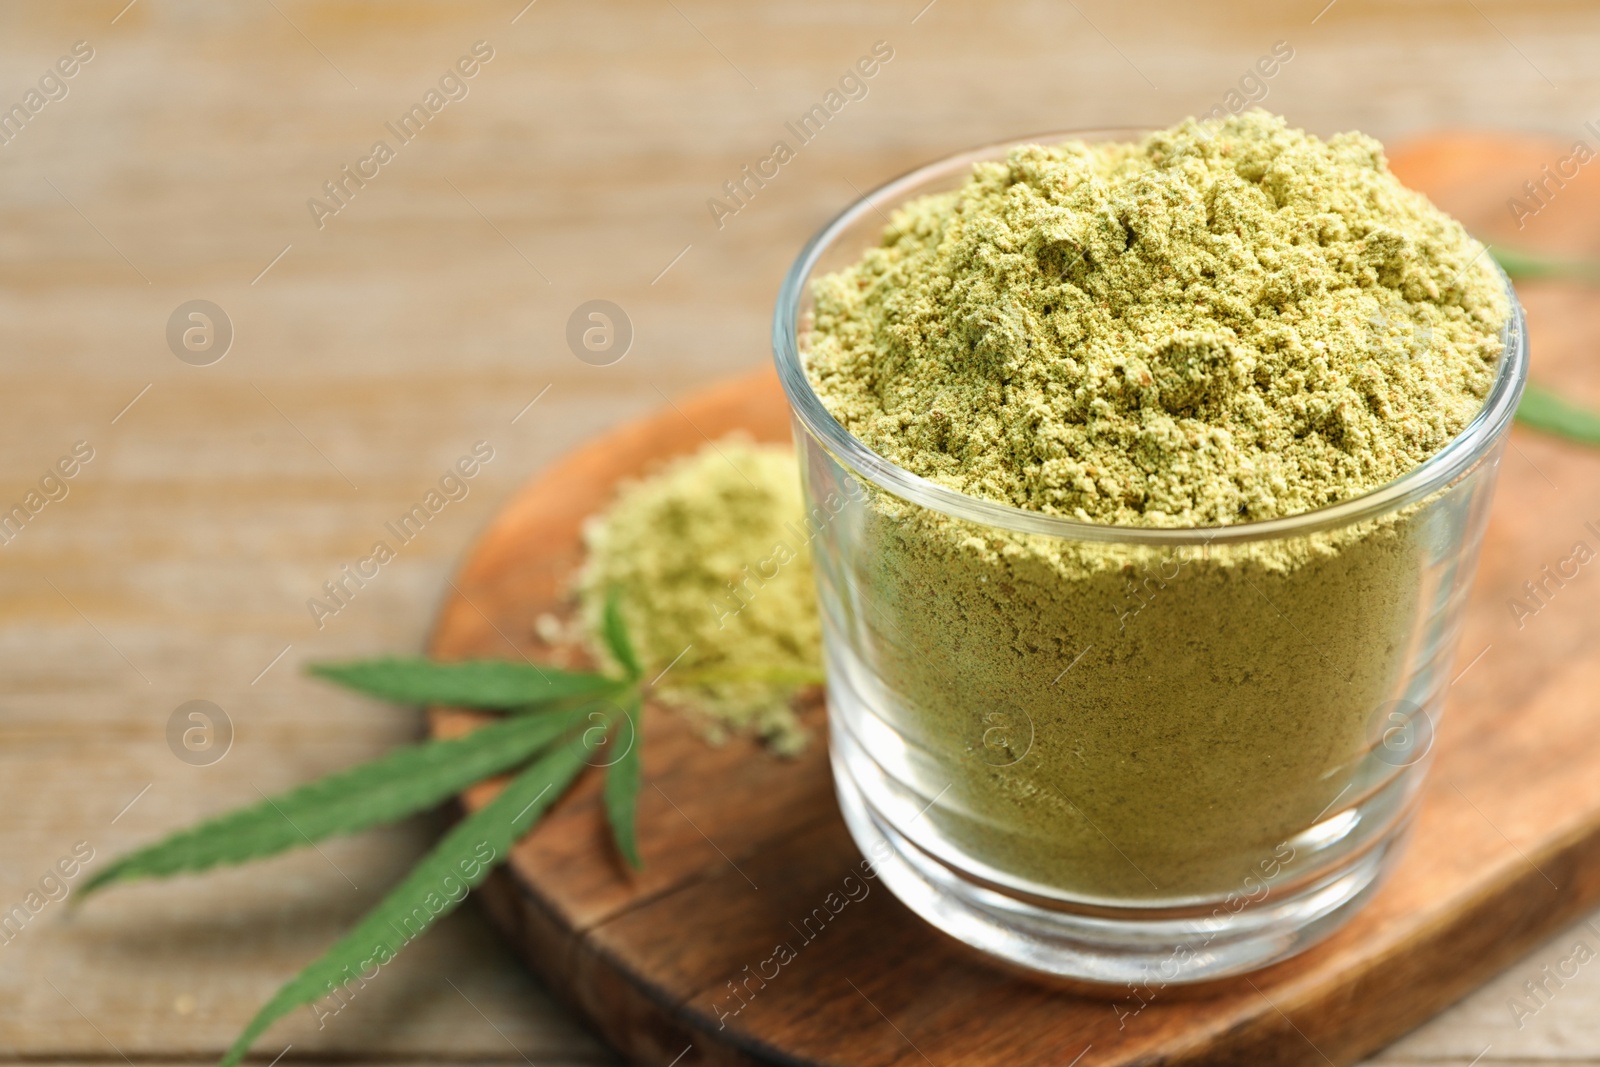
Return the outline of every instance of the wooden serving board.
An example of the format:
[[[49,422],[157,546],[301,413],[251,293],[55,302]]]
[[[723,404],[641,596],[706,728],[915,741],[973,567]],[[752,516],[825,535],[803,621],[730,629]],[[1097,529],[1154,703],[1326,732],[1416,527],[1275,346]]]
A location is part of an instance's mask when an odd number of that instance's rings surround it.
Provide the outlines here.
[[[747,741],[711,749],[676,716],[651,708],[643,725],[645,785],[639,818],[645,870],[631,875],[619,865],[602,822],[598,775],[584,776],[480,893],[495,920],[532,966],[635,1064],[956,1065],[1345,1064],[1367,1055],[1458,998],[1600,898],[1600,561],[1583,568],[1519,626],[1507,600],[1583,541],[1600,550],[1600,454],[1518,430],[1508,451],[1432,774],[1409,848],[1393,877],[1349,925],[1310,952],[1266,971],[1199,990],[1077,995],[992,966],[911,916],[879,883],[838,910],[819,934],[801,933],[799,923],[841,890],[860,858],[837,812],[823,740],[820,699],[805,711],[817,741],[801,759],[778,760]],[[431,651],[440,656],[562,656],[534,635],[539,615],[568,611],[568,582],[580,558],[579,524],[608,501],[616,482],[736,429],[770,442],[789,439],[788,415],[775,376],[767,371],[711,390],[603,437],[540,475],[512,501],[470,555],[442,609]],[[1511,220],[1504,201],[1552,158],[1550,143],[1438,137],[1396,157],[1396,171],[1493,240]],[[1527,290],[1537,379],[1600,405],[1591,352],[1600,297],[1556,284]],[[1520,246],[1600,251],[1600,196],[1575,181],[1518,237]],[[796,954],[769,981],[744,983],[783,943]],[[471,727],[465,712],[435,710],[434,730],[447,733]],[[462,798],[476,808],[497,788],[488,783]]]

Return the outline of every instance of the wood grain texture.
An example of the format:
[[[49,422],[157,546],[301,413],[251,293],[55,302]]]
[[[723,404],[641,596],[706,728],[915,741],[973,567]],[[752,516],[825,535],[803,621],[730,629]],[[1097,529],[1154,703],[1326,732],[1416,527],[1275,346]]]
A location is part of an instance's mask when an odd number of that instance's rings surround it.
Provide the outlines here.
[[[578,444],[702,383],[765,363],[769,302],[793,250],[857,189],[963,145],[1034,129],[1156,121],[1211,106],[1276,39],[1297,49],[1265,101],[1320,133],[1358,126],[1390,140],[1441,127],[1524,130],[1559,156],[1600,102],[1600,10],[1574,1],[1341,0],[1314,23],[1322,4],[1049,3],[783,2],[541,0],[513,23],[525,0],[236,3],[83,0],[0,7],[0,102],[14,102],[80,38],[97,55],[0,155],[0,502],[13,503],[78,438],[94,444],[97,458],[0,556],[0,907],[16,902],[76,840],[105,856],[417,737],[417,715],[346,696],[298,677],[304,661],[418,649],[462,547],[527,476]],[[70,918],[53,905],[0,954],[0,1058],[23,1062],[196,1062],[215,1057],[258,1005],[373,901],[439,833],[436,818],[243,870],[112,892]],[[611,1055],[542,990],[474,907],[407,952],[372,990],[320,1031],[307,1013],[275,1028],[259,1054],[370,1060],[613,1063]],[[1462,1067],[1492,1043],[1483,1063],[1600,1058],[1600,980],[1586,970],[1520,1030],[1505,1010],[1509,991],[1565,952],[1558,939],[1392,1053]],[[882,77],[747,207],[717,230],[704,204],[877,39],[897,49]],[[320,231],[305,204],[478,38],[497,50],[472,87]],[[317,630],[304,604],[480,438],[498,458],[341,613]],[[1537,362],[1574,392],[1593,386],[1585,333],[1545,331],[1550,315],[1583,322],[1586,297],[1548,286],[1530,292]],[[638,328],[634,351],[612,368],[580,364],[562,340],[568,314],[593,296],[620,302]],[[178,363],[162,339],[169,313],[195,296],[220,302],[238,329],[233,351],[211,368]],[[188,699],[214,700],[234,719],[234,748],[212,768],[179,763],[163,740],[169,714]],[[1541,679],[1584,653],[1561,620],[1583,605],[1564,599],[1496,650]],[[1505,476],[1536,482],[1552,538],[1573,513],[1559,447],[1523,436]],[[1555,245],[1600,252],[1585,209],[1563,198],[1528,227]],[[1483,586],[1505,596],[1549,558],[1491,553]],[[1500,218],[1503,202],[1446,206]]]

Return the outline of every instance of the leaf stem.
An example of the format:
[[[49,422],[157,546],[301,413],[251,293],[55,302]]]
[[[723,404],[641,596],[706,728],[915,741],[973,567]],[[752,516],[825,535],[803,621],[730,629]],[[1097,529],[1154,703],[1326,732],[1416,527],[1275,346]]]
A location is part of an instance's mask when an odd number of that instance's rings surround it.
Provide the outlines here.
[[[1600,445],[1600,415],[1570,402],[1554,392],[1529,382],[1516,411],[1516,419],[1529,427],[1589,445]]]
[[[1511,278],[1523,280],[1554,279],[1567,279],[1600,284],[1600,261],[1589,259],[1573,259],[1553,257],[1495,246],[1490,249],[1493,257]]]

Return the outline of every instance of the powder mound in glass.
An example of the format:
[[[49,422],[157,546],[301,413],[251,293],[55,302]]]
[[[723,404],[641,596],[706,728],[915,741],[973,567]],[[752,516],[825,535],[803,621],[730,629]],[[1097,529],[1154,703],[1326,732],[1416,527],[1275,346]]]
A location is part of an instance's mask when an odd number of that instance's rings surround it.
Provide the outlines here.
[[[1218,526],[1293,515],[1359,496],[1416,468],[1461,432],[1480,409],[1496,371],[1508,306],[1502,282],[1479,241],[1389,171],[1380,143],[1357,132],[1319,139],[1259,109],[1218,123],[1186,122],[1137,142],[1018,146],[1002,161],[978,163],[960,188],[915,199],[895,210],[879,244],[856,264],[818,280],[807,370],[822,403],[848,431],[895,464],[968,495],[1088,522],[1154,527]]]

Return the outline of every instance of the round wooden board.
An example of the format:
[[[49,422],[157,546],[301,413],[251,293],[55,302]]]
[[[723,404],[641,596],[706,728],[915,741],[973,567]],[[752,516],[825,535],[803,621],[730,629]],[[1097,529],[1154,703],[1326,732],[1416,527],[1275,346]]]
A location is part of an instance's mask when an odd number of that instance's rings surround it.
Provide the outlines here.
[[[1084,997],[994,967],[922,924],[862,870],[834,801],[818,701],[804,711],[816,741],[802,758],[780,761],[748,741],[710,748],[679,717],[652,707],[645,714],[639,826],[645,869],[629,874],[615,857],[599,806],[599,774],[585,774],[479,893],[494,919],[533,968],[632,1062],[660,1067],[704,1064],[893,1065],[1317,1064],[1354,1062],[1459,997],[1600,896],[1600,680],[1595,633],[1581,621],[1600,614],[1600,582],[1562,592],[1575,603],[1514,655],[1486,656],[1456,688],[1412,844],[1391,881],[1350,925],[1310,952],[1266,972],[1185,996],[1157,986]],[[606,504],[617,482],[737,429],[763,441],[788,440],[789,420],[777,379],[769,371],[719,387],[608,434],[537,477],[510,504],[471,553],[442,609],[431,650],[438,657],[560,657],[535,634],[541,613],[566,613],[583,520]],[[1509,640],[1500,589],[1570,548],[1586,500],[1600,499],[1600,461],[1583,450],[1524,436],[1518,439],[1564,494],[1531,476],[1504,478],[1488,543],[1463,649]],[[1592,320],[1592,304],[1563,321],[1553,313],[1534,325],[1543,340]],[[434,710],[435,732],[456,733],[476,721],[465,712]],[[462,797],[468,807],[480,806],[497,786],[490,782]],[[1484,156],[1464,149],[1441,157],[1481,167]],[[1533,157],[1496,161],[1509,174]]]

